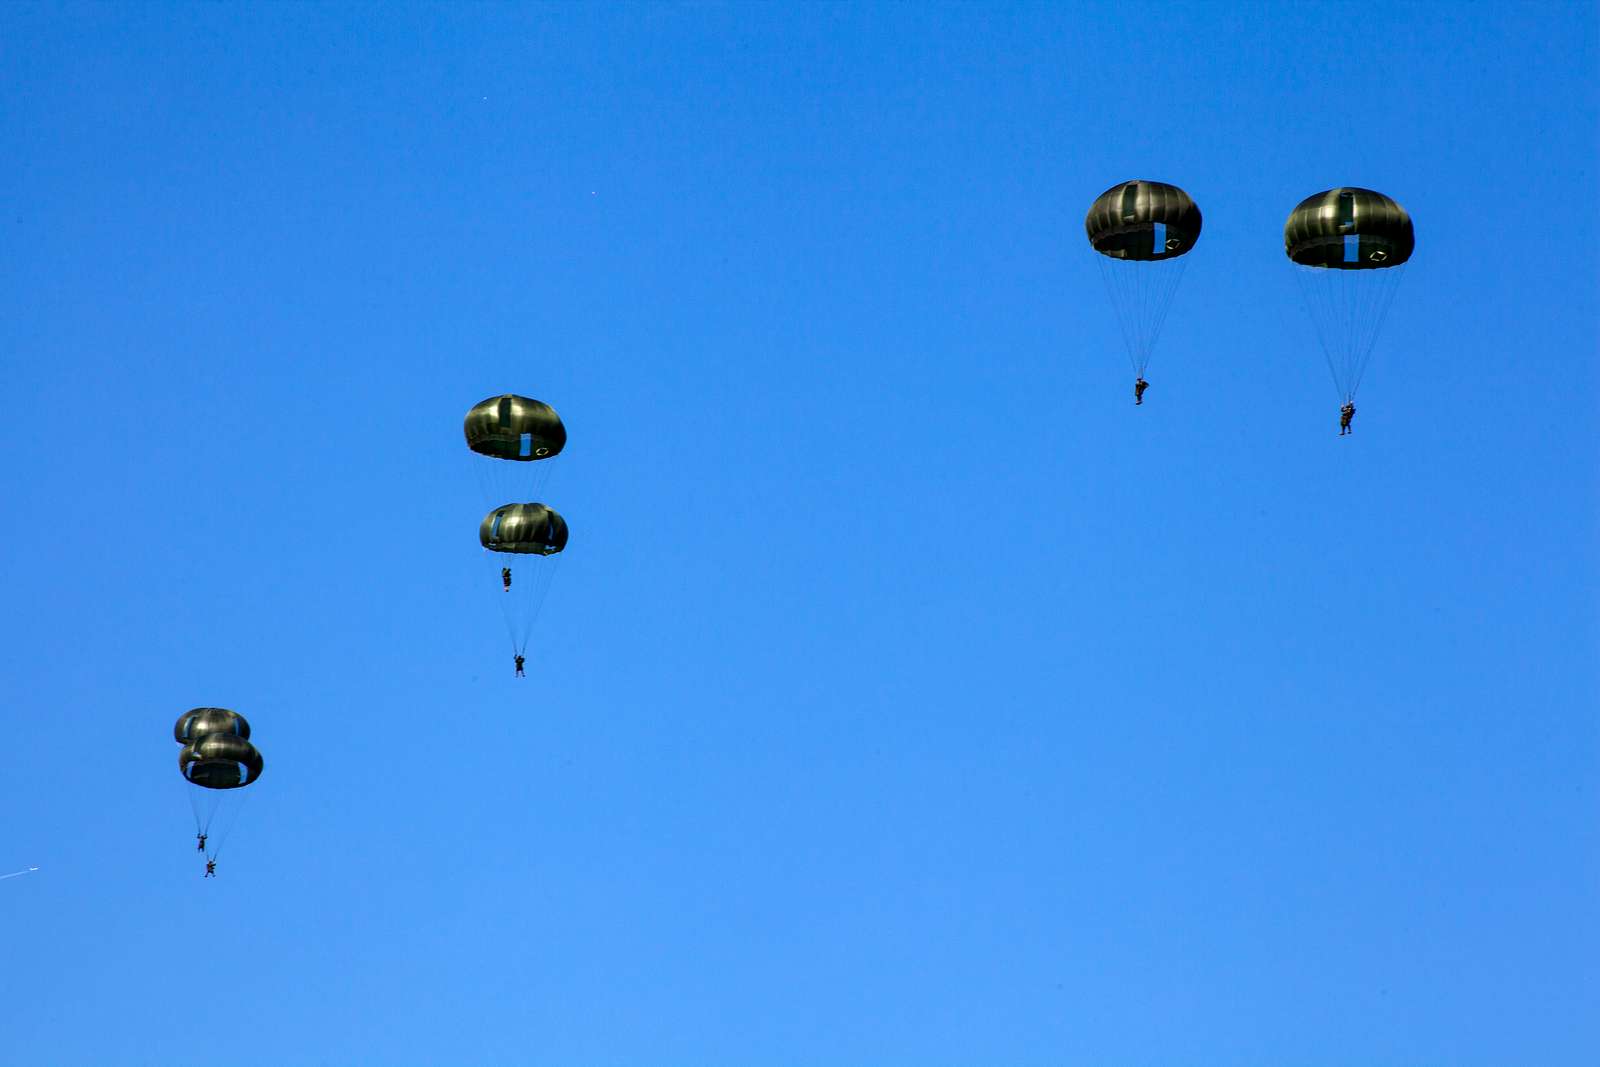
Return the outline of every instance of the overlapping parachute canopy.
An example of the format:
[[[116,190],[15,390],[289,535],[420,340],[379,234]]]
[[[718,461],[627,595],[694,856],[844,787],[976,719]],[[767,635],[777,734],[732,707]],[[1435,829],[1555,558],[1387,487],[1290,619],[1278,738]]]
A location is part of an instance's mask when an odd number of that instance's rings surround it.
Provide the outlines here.
[[[1134,180],[1115,185],[1095,199],[1085,219],[1086,235],[1097,257],[1123,335],[1133,370],[1142,378],[1184,271],[1184,257],[1198,241],[1202,227],[1202,212],[1190,196],[1179,187],[1161,182]]]
[[[1416,247],[1412,221],[1405,209],[1385,194],[1362,188],[1342,187],[1320,192],[1300,202],[1289,215],[1284,228],[1285,253],[1292,262],[1336,388],[1342,400],[1352,401],[1363,379],[1378,336],[1399,285],[1403,267]]]
[[[243,716],[229,709],[214,707],[199,707],[186,712],[178,718],[174,728],[174,738],[182,747],[179,756],[179,771],[191,788],[188,792],[195,818],[196,832],[207,840],[207,859],[215,859],[229,826],[222,827],[223,833],[213,836],[212,825],[226,805],[232,792],[255,782],[261,775],[264,764],[262,755],[250,740],[250,725]]]

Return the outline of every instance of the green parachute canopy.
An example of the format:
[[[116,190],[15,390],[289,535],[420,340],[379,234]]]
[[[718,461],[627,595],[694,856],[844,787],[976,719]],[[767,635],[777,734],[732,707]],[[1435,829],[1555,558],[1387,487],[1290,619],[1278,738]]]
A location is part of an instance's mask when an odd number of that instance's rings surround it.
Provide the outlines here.
[[[1096,198],[1089,209],[1085,222],[1087,237],[1096,252],[1115,259],[1149,261],[1168,259],[1186,254],[1197,243],[1202,227],[1202,214],[1193,199],[1180,187],[1160,182],[1134,180],[1116,184]]]
[[[492,507],[510,500],[539,499],[555,465],[547,462],[563,452],[568,434],[560,417],[550,405],[524,396],[505,394],[483,400],[468,411],[464,421],[465,439],[474,456],[471,464],[486,506]]]
[[[1302,200],[1289,215],[1284,232],[1286,255],[1300,266],[1346,270],[1388,269],[1406,263],[1416,246],[1411,216],[1394,200],[1376,191],[1344,186],[1322,192]]]
[[[465,417],[464,430],[469,449],[481,455],[502,460],[531,462],[551,458],[560,453],[566,444],[566,430],[559,416],[552,407],[540,401],[512,394],[505,394],[483,400],[471,408]]]
[[[491,511],[480,524],[480,544],[489,550],[503,553],[549,555],[561,552],[566,545],[569,533],[565,520],[553,509],[541,503],[506,504]]]

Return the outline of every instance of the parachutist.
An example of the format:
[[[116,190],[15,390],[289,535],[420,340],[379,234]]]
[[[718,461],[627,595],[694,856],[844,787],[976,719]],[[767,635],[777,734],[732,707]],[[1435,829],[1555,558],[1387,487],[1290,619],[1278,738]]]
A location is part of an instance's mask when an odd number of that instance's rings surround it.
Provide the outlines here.
[[[508,567],[503,567],[501,571],[501,575],[504,591],[509,592],[511,585],[511,569]]]
[[[208,835],[204,833],[197,834],[197,850],[203,852],[205,849]]]
[[[1340,436],[1351,434],[1351,424],[1355,410],[1354,402],[1348,401],[1340,408]]]
[[[209,878],[216,876],[216,860],[208,860],[206,863],[206,871],[204,877]]]
[[[514,655],[515,671],[515,677],[525,677],[524,670],[525,656],[519,653]]]
[[[1134,388],[1135,401],[1136,405],[1142,405],[1142,398],[1149,384],[1141,375],[1136,380]]]

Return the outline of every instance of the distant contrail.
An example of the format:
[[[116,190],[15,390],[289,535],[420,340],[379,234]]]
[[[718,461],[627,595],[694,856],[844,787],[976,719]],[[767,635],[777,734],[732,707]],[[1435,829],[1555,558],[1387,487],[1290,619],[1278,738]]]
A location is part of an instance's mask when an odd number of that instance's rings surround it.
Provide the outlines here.
[[[0,875],[0,881],[21,876],[30,873],[37,871],[41,868],[34,866],[8,874]]]

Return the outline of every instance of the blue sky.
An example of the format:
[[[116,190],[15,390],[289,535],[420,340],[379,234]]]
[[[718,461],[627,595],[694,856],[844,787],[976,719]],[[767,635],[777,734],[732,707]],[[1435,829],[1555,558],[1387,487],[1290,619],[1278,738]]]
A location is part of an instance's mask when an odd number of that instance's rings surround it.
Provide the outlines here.
[[[1586,1064],[1600,1040],[1596,545],[1597,19],[1582,5],[211,6],[10,5],[0,8],[0,445],[9,457],[0,733],[0,869],[42,868],[1,884],[0,1063],[309,1064]],[[1280,242],[1284,216],[1304,196],[1341,183],[1383,189],[1411,210],[1419,241],[1346,438]],[[510,390],[555,404],[572,436],[546,491],[573,531],[520,681],[474,537],[483,509],[459,426],[471,403]],[[1118,333],[1081,226],[1094,195],[1134,176],[1181,184],[1206,218],[1136,411]],[[211,881],[202,880],[170,729],[180,711],[208,703],[243,711],[267,760]]]

